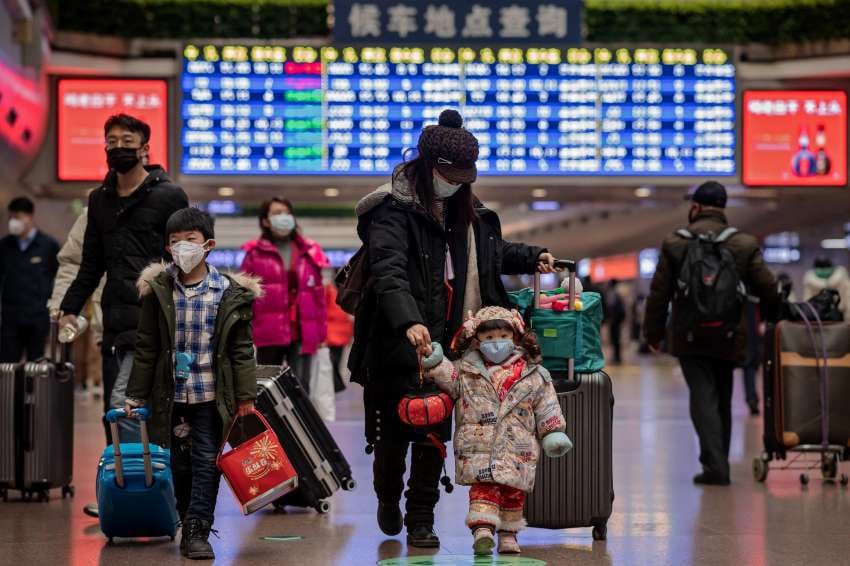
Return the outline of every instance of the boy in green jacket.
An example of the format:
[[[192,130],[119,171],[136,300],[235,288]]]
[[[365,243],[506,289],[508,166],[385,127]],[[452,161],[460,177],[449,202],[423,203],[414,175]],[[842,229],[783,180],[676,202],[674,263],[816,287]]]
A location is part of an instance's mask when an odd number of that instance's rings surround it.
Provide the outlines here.
[[[149,430],[151,441],[171,449],[178,512],[183,523],[180,552],[190,559],[211,559],[215,556],[208,539],[213,521],[220,476],[216,459],[223,437],[235,415],[244,416],[253,413],[256,394],[255,361],[251,330],[252,301],[261,294],[258,280],[244,275],[223,275],[204,261],[214,245],[214,220],[207,214],[192,207],[174,212],[166,224],[167,250],[174,259],[173,264],[152,264],[142,272],[137,285],[143,299],[133,369],[127,389],[126,410],[145,405],[150,409]]]

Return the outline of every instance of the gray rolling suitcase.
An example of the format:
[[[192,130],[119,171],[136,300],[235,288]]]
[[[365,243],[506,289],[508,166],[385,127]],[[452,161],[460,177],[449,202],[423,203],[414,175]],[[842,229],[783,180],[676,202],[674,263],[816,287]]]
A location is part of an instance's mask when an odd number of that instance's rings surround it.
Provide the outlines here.
[[[0,364],[0,391],[2,407],[0,414],[0,492],[4,501],[8,500],[8,489],[20,490],[25,500],[36,497],[40,500],[49,500],[49,489],[61,488],[63,497],[74,494],[72,479],[73,457],[73,416],[74,394],[73,365],[65,361],[65,349],[56,342],[55,325],[51,326],[50,347],[53,361],[43,360],[18,364]]]
[[[585,374],[575,374],[571,362],[567,372],[551,372],[561,407],[567,423],[566,432],[575,446],[566,456],[559,458],[541,457],[538,463],[534,489],[527,497],[524,513],[528,526],[553,529],[592,527],[593,540],[605,540],[607,536],[607,522],[612,512],[614,493],[613,487],[612,426],[614,398],[610,377],[603,371]],[[535,280],[535,302],[539,301],[539,275]],[[574,292],[574,272],[570,271],[570,294]]]

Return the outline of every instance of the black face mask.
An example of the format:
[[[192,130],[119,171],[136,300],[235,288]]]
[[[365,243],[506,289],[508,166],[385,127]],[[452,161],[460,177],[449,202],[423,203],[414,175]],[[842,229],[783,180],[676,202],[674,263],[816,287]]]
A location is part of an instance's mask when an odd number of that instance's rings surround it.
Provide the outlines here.
[[[128,172],[132,169],[139,163],[140,159],[138,155],[139,148],[132,148],[116,147],[107,150],[107,163],[109,167],[119,173],[124,174]]]

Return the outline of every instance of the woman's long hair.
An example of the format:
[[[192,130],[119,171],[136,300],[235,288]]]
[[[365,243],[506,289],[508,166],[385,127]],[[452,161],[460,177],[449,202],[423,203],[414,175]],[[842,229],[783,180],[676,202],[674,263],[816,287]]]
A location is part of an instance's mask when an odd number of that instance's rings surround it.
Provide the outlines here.
[[[300,230],[297,220],[295,210],[291,202],[287,199],[275,196],[265,201],[261,204],[258,216],[258,221],[261,231],[261,238],[274,242],[281,239],[275,235],[271,228],[264,225],[263,221],[268,219],[270,209],[273,203],[277,203],[285,205],[296,221],[293,231],[290,235],[291,236]]]
[[[428,212],[432,212],[437,198],[433,184],[433,175],[434,163],[421,156],[417,156],[404,162],[395,175],[403,175],[410,185],[414,189],[419,200]],[[445,200],[444,210],[446,219],[446,225],[464,229],[477,220],[475,209],[475,201],[470,184],[463,184],[459,190],[451,197]]]

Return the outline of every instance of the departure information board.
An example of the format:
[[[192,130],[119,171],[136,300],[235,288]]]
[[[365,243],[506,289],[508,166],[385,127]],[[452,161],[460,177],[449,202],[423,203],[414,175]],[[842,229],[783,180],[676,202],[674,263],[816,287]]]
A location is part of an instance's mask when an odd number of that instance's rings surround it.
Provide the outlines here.
[[[729,53],[721,49],[485,48],[216,46],[187,45],[182,78],[182,174],[211,175],[386,175],[414,146],[423,127],[435,123],[443,108],[458,108],[481,145],[478,169],[482,175],[521,176],[730,176],[735,174],[736,72]]]

